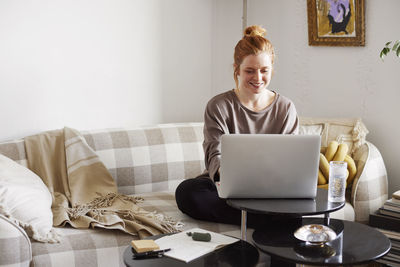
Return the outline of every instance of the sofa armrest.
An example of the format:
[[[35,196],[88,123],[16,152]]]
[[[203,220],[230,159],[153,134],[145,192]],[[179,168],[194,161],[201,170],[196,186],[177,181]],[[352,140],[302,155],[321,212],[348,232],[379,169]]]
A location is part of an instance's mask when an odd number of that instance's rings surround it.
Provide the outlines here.
[[[0,266],[30,266],[30,262],[32,261],[32,252],[30,239],[24,230],[10,219],[0,214]]]
[[[388,198],[388,185],[387,174],[383,159],[378,149],[370,142],[367,142],[358,149],[353,155],[358,169],[357,174],[352,187],[351,198],[351,204],[353,205],[355,212],[355,221],[363,223],[368,223],[369,218],[369,214],[373,213],[381,207]]]

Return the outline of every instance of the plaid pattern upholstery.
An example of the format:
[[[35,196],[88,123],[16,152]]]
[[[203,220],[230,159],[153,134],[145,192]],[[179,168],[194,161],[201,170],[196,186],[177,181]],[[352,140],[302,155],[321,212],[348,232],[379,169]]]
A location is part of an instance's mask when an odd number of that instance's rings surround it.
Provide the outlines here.
[[[32,258],[31,247],[31,243],[29,239],[24,230],[4,216],[0,215],[0,267],[11,266],[22,266],[29,266]]]
[[[108,169],[116,181],[119,192],[126,194],[133,194],[145,192],[153,192],[169,190],[174,191],[178,184],[185,178],[192,178],[197,176],[203,172],[205,168],[204,161],[204,154],[202,146],[203,136],[202,130],[203,128],[203,123],[182,123],[180,124],[164,124],[133,129],[119,129],[99,131],[84,132],[83,134],[89,145],[94,149]]]
[[[137,238],[118,231],[99,229],[74,229],[66,227],[67,228],[57,228],[57,231],[63,235],[61,243],[55,244],[32,242],[33,257],[34,266],[55,266],[59,267],[82,266],[123,266],[122,257],[123,252],[129,244],[131,240]],[[185,225],[183,230],[198,227],[221,233],[224,233],[238,237],[240,236],[240,230],[239,226],[227,225],[195,220],[181,213],[177,208],[173,192],[155,192],[153,193],[138,194],[144,198],[144,202],[139,205],[150,211],[157,210],[167,215],[182,221]]]
[[[55,228],[62,236],[61,242],[55,244],[35,242],[32,243],[33,259],[34,266],[52,266],[56,267],[85,266],[124,266],[122,259],[122,255],[123,251],[134,237],[117,230],[93,229],[74,229],[69,227]]]
[[[370,142],[366,142],[363,146],[359,148],[354,155],[354,157],[357,163],[358,171],[357,175],[353,184],[351,199],[351,201],[354,207],[356,216],[355,220],[364,223],[368,223],[369,218],[369,214],[372,214],[380,208],[388,198],[388,185],[387,174],[383,159],[378,149]]]

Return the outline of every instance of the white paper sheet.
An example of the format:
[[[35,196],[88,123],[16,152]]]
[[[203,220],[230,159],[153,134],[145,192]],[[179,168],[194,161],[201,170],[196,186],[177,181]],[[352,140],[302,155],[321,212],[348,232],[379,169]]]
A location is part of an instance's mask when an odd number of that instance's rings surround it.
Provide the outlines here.
[[[198,228],[195,228],[179,233],[163,237],[154,241],[160,246],[160,249],[165,249],[170,248],[172,249],[163,255],[173,258],[187,262],[191,261],[201,256],[213,251],[226,245],[231,244],[239,240],[239,239],[208,231]],[[197,241],[193,240],[192,237],[187,235],[187,232],[211,233],[211,242]]]

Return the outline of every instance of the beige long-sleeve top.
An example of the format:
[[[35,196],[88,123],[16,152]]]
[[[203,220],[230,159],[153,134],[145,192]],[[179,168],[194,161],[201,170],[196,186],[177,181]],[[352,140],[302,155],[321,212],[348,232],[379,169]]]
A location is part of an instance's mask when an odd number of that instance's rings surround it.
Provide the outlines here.
[[[285,97],[277,93],[273,102],[264,110],[257,112],[251,110],[242,105],[233,90],[231,90],[213,97],[207,104],[204,116],[204,138],[203,147],[205,154],[205,164],[211,179],[218,182],[219,178],[216,174],[220,166],[220,139],[223,134],[298,134],[299,122],[296,109],[292,101]]]

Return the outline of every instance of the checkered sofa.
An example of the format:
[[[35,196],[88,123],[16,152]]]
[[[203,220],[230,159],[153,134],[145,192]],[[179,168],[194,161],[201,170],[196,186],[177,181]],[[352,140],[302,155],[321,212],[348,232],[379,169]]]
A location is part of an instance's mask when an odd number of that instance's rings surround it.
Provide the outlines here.
[[[202,123],[185,123],[181,124],[167,124],[150,126],[131,129],[111,129],[83,132],[84,136],[88,143],[97,153],[109,170],[116,182],[121,193],[139,195],[143,197],[145,201],[141,205],[147,210],[156,210],[181,221],[185,224],[184,229],[198,227],[239,237],[240,233],[239,226],[213,223],[195,220],[181,213],[177,208],[174,197],[174,189],[184,179],[194,177],[200,174],[204,169],[202,142],[203,138]],[[0,266],[120,266],[124,266],[122,259],[122,253],[134,237],[118,231],[99,229],[75,229],[68,227],[56,229],[62,236],[62,242],[54,244],[43,243],[30,240],[24,231],[5,217],[0,215]],[[345,209],[336,212],[330,217],[345,219],[355,219],[359,221],[366,221],[369,213],[373,212],[381,206],[382,200],[387,198],[387,181],[386,172],[381,155],[373,144],[366,142],[354,155],[358,168],[357,178]],[[26,157],[23,139],[0,143],[0,153],[26,166]],[[261,254],[259,266],[267,266],[268,256]],[[251,241],[251,228],[247,234]]]

